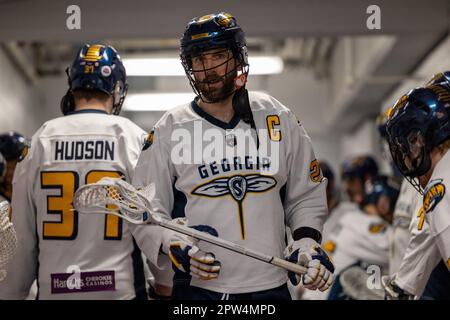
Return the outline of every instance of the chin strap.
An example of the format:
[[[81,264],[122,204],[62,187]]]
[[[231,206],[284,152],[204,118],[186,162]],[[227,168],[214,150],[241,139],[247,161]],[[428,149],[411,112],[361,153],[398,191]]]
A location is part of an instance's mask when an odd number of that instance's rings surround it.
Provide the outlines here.
[[[247,90],[244,86],[235,91],[232,102],[233,109],[236,114],[246,123],[250,125],[252,129],[254,129],[256,133],[256,139],[257,149],[259,149],[259,139],[258,134],[251,109]]]

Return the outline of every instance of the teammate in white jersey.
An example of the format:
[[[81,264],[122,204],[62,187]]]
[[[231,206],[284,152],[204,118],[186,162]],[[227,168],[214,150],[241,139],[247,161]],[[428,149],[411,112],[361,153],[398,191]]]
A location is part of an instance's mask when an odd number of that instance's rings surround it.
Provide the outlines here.
[[[126,74],[119,55],[113,47],[102,45],[84,45],[78,53],[74,62],[68,70],[69,88],[60,105],[64,116],[48,121],[33,135],[29,152],[23,161],[18,164],[13,182],[12,215],[19,242],[17,253],[9,266],[8,275],[0,287],[0,299],[22,299],[26,297],[33,281],[37,278],[38,290],[38,299],[123,299],[146,298],[142,259],[126,223],[114,215],[86,215],[73,211],[73,195],[79,186],[97,181],[104,176],[121,177],[130,180],[141,149],[145,132],[129,120],[118,116],[127,91]]]
[[[4,169],[4,175],[2,181],[0,181],[0,202],[5,200],[9,202],[11,201],[12,193],[12,182],[14,173],[17,163],[21,161],[27,153],[28,149],[28,144],[27,140],[25,136],[19,133],[11,131],[1,134],[0,135],[0,153],[2,153],[6,165]]]
[[[388,241],[391,230],[392,215],[399,191],[399,187],[390,179],[384,176],[378,176],[372,183],[368,184],[365,193],[364,206],[343,216],[339,222],[339,229],[329,237],[329,242],[333,244],[333,249],[332,260],[336,268],[336,280],[329,294],[329,299],[340,299],[347,298],[341,287],[340,277],[346,269],[357,266],[365,270],[370,266],[376,266],[382,273],[387,274],[388,270]]]
[[[193,19],[188,25],[181,40],[181,60],[197,98],[188,104],[167,112],[156,125],[139,159],[133,182],[139,188],[154,182],[157,186],[155,198],[151,200],[154,211],[172,218],[187,217],[189,225],[198,225],[200,229],[241,245],[273,256],[282,257],[286,248],[285,235],[287,224],[293,232],[294,243],[286,250],[286,257],[309,268],[308,274],[303,277],[303,282],[308,288],[324,290],[331,284],[333,267],[320,247],[322,226],[327,213],[325,189],[326,183],[313,152],[310,139],[291,111],[274,98],[266,94],[249,92],[245,89],[248,73],[247,53],[244,34],[233,16],[227,13],[219,13]],[[161,248],[161,256],[170,255],[175,271],[172,298],[180,299],[291,299],[286,285],[288,276],[285,270],[200,242],[199,246],[206,252],[210,252],[209,260],[193,258],[189,247],[180,247],[174,239],[173,232],[161,229],[160,240],[155,243],[157,249]],[[201,276],[190,277],[199,268],[205,272]]]
[[[400,171],[423,196],[423,204],[419,214],[420,218],[419,225],[423,225],[425,221],[429,224],[430,232],[444,264],[450,269],[450,247],[448,243],[450,236],[449,200],[446,190],[448,175],[448,170],[446,166],[448,155],[450,132],[448,109],[450,105],[450,88],[448,80],[441,82],[434,82],[427,86],[414,89],[400,99],[393,108],[389,116],[387,127],[391,152],[393,158]],[[387,285],[387,291],[389,295],[399,297],[405,294],[403,289],[394,281],[390,281]],[[447,281],[447,292],[449,292],[449,274],[447,270],[442,279]],[[430,258],[422,262],[426,264],[434,259]],[[429,249],[422,255],[429,254]],[[422,276],[427,277],[426,271]]]

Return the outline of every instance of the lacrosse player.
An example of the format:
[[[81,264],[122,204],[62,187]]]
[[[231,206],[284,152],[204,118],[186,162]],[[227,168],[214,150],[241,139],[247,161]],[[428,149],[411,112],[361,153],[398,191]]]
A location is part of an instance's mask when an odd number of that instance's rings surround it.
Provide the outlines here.
[[[27,296],[33,280],[37,279],[38,287],[37,299],[131,299],[146,298],[144,273],[141,255],[126,224],[116,216],[109,215],[87,216],[73,210],[73,196],[78,187],[98,180],[104,176],[130,178],[143,144],[144,131],[127,119],[118,116],[127,91],[126,75],[124,67],[116,50],[110,46],[85,44],[79,51],[72,65],[67,69],[69,88],[61,103],[61,109],[64,116],[48,121],[33,135],[28,155],[17,166],[13,182],[14,191],[12,199],[13,221],[17,233],[19,246],[16,254],[9,266],[8,275],[0,287],[0,299],[22,299]]]
[[[231,14],[221,12],[192,19],[188,24],[181,40],[181,60],[191,85],[197,97],[190,103],[167,112],[154,127],[140,156],[133,180],[134,186],[143,187],[155,182],[157,195],[150,200],[154,211],[169,218],[187,219],[189,225],[224,239],[271,256],[282,257],[284,250],[289,260],[304,265],[308,271],[301,279],[307,288],[325,290],[332,284],[333,266],[320,246],[323,221],[327,217],[326,194],[326,183],[314,154],[309,136],[290,110],[274,98],[266,94],[247,91],[245,87],[249,70],[244,32]],[[162,228],[153,244],[155,253],[162,257],[170,257],[175,270],[172,297],[176,299],[290,299],[287,283],[288,275],[286,271],[241,255],[201,242],[195,250],[179,241],[186,238]],[[286,223],[291,228],[294,241],[287,249],[285,240]],[[291,280],[298,282],[297,278],[292,274]]]
[[[365,192],[364,205],[362,211],[358,209],[343,216],[339,222],[340,228],[330,236],[330,240],[333,244],[333,250],[332,258],[336,268],[336,280],[329,294],[329,299],[333,300],[346,298],[341,286],[340,279],[341,274],[347,269],[355,266],[365,269],[369,266],[373,265],[377,267],[382,273],[387,274],[388,268],[388,241],[391,230],[392,216],[397,198],[399,193],[399,187],[393,180],[383,176],[379,176],[370,183],[366,184]]]
[[[442,207],[445,203],[445,186],[443,182],[444,193],[435,196],[427,191],[433,191],[433,183],[439,183],[435,180],[445,176],[440,172],[435,170],[445,157],[448,147],[448,110],[450,103],[450,74],[446,72],[435,75],[423,88],[416,88],[400,98],[394,106],[389,115],[387,130],[392,157],[405,178],[423,197],[415,211],[410,227],[410,239],[403,259],[396,273],[387,278],[383,279],[388,299],[411,299],[415,297],[423,299],[447,299],[450,294],[449,260],[445,258],[446,250],[442,241],[445,241],[445,225],[430,225],[436,215],[440,218],[443,214]],[[405,119],[413,118],[409,125],[405,126]],[[444,200],[437,211],[435,208],[441,200]]]

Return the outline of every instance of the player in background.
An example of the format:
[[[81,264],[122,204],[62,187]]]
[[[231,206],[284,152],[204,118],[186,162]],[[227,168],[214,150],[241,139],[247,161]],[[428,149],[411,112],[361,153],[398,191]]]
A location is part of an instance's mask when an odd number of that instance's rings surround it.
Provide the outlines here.
[[[286,246],[285,238],[286,222],[293,232],[294,241],[285,254],[290,260],[305,265],[309,270],[302,280],[308,288],[324,290],[331,284],[333,268],[320,246],[322,226],[327,213],[325,189],[326,185],[313,152],[310,139],[291,111],[270,95],[246,91],[245,86],[248,74],[247,51],[244,33],[232,15],[223,12],[192,19],[187,26],[181,40],[181,59],[192,88],[197,95],[194,101],[166,113],[154,127],[149,144],[141,154],[133,180],[136,187],[144,187],[151,183],[157,184],[156,197],[151,200],[154,211],[171,218],[187,218],[189,225],[202,225],[201,229],[222,238],[267,254],[282,257]],[[179,244],[179,239],[183,237],[161,228],[159,240],[155,238],[155,254],[161,248],[160,257],[170,256],[175,269],[172,297],[176,299],[290,299],[287,284],[288,275],[286,271],[222,249],[211,245],[200,243],[202,250],[198,251]],[[193,140],[201,145],[196,149],[189,146],[196,127],[201,127],[204,132],[214,133],[219,146],[227,151],[220,156],[213,154],[202,157],[205,151],[201,139]],[[223,157],[246,145],[246,140],[241,138],[244,132],[249,133],[249,141],[260,152],[256,155],[246,151],[239,156]],[[278,159],[261,156],[269,140],[279,148]],[[186,138],[182,153],[178,153],[179,141],[173,138],[174,133]],[[192,160],[180,161],[180,154],[200,156],[201,161]],[[299,280],[293,276],[294,283]]]
[[[330,165],[324,161],[319,161],[319,164],[324,176],[328,182],[326,191],[327,195],[327,203],[329,214],[324,224],[322,235],[322,246],[327,253],[331,255],[334,253],[335,246],[334,242],[330,240],[330,236],[340,229],[340,220],[346,213],[354,211],[358,209],[358,206],[353,202],[342,200],[340,195],[340,191],[336,184],[336,180],[335,175]],[[298,293],[302,300],[326,300],[330,290],[324,291],[304,289],[302,286],[301,288],[297,288],[299,292]]]
[[[366,185],[374,180],[378,175],[378,166],[375,160],[371,156],[365,155],[353,157],[344,161],[342,165],[342,172],[341,176],[343,188],[350,201],[355,203],[360,207],[364,206],[365,192]]]
[[[13,222],[19,241],[17,252],[9,266],[8,275],[0,287],[0,299],[22,299],[26,297],[33,281],[37,278],[38,290],[38,299],[133,299],[146,298],[143,263],[127,225],[118,217],[111,215],[86,215],[73,211],[73,195],[79,186],[96,181],[105,176],[122,177],[129,181],[143,144],[144,131],[127,119],[118,116],[127,91],[126,73],[120,57],[114,48],[101,44],[92,45],[86,44],[79,51],[71,66],[67,69],[69,88],[61,103],[61,109],[64,116],[48,121],[33,135],[29,153],[17,166],[13,182],[14,193],[12,199]]]
[[[357,267],[363,269],[365,274],[369,266],[377,266],[382,274],[388,274],[388,241],[391,230],[392,216],[397,198],[399,193],[399,186],[395,181],[385,176],[379,176],[371,182],[366,184],[365,197],[363,201],[364,205],[361,209],[349,212],[342,217],[339,222],[339,229],[329,236],[330,242],[333,243],[333,253],[331,257],[336,269],[336,279],[330,291],[328,299],[333,300],[339,300],[348,298],[343,289],[340,278],[345,271],[351,268]]]
[[[16,132],[12,131],[0,134],[0,153],[2,153],[3,157],[6,161],[6,166],[3,180],[0,184],[0,202],[6,200],[10,202],[12,197],[12,182],[14,173],[17,163],[21,161],[26,155],[28,151],[28,144],[27,140],[25,136],[21,134]]]
[[[403,259],[396,273],[383,280],[386,285],[386,291],[388,299],[410,299],[414,298],[429,299],[447,299],[450,295],[450,278],[445,259],[441,259],[440,249],[435,236],[431,235],[431,230],[425,218],[428,213],[424,211],[425,202],[419,201],[410,226],[410,239]],[[449,106],[445,92],[449,90],[450,76],[448,72],[437,74],[426,84],[425,88],[419,88],[410,92],[398,100],[390,114],[391,117],[398,115],[399,111],[403,111],[401,117],[405,117],[406,112],[413,114],[414,110],[419,108],[429,113],[428,126],[433,120],[433,115],[445,123],[445,112]],[[417,123],[411,122],[412,132],[403,132],[403,134],[415,134],[420,135],[419,130],[428,130],[427,149],[422,153],[437,153],[439,158],[439,149],[445,150],[445,125],[441,137],[438,137],[437,130],[432,127],[422,128]],[[423,156],[422,162],[425,167],[415,173],[425,170],[428,165],[432,168],[433,164],[426,164],[427,156]],[[412,177],[405,176],[405,180],[412,181]],[[389,136],[389,141],[392,149],[393,140]],[[422,113],[422,119],[418,118],[417,122],[421,121],[425,115]],[[421,180],[424,184],[429,177]],[[414,187],[422,191],[416,183]],[[436,98],[440,104],[440,109],[436,101]],[[420,194],[416,192],[416,196],[420,198]],[[399,165],[398,158],[395,164]],[[415,166],[420,169],[415,162]]]
[[[324,225],[322,235],[323,233],[323,246],[326,251],[333,253],[333,248],[328,241],[329,236],[338,228],[339,222],[342,217],[348,212],[355,210],[357,207],[356,203],[348,201],[344,201],[341,199],[340,192],[336,185],[336,181],[335,176],[331,167],[324,160],[319,162],[324,177],[328,179],[327,192],[327,201],[329,212],[329,214]]]

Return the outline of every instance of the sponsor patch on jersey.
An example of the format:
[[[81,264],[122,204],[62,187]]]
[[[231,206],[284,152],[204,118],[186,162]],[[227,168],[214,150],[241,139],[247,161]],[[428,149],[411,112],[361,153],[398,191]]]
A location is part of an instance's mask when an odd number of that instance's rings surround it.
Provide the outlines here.
[[[153,144],[154,140],[154,130],[152,130],[146,137],[143,146],[142,151],[146,150]]]
[[[369,227],[369,232],[373,234],[383,233],[386,229],[386,225],[383,223],[371,223]]]
[[[116,291],[115,280],[115,271],[96,271],[94,272],[66,273],[61,273],[51,274],[51,293],[54,294],[77,293],[83,292]]]
[[[423,209],[425,213],[426,214],[434,210],[434,209],[443,198],[445,194],[446,190],[445,185],[441,182],[444,180],[440,179],[436,179],[431,181],[426,188],[424,192],[423,203]]]

